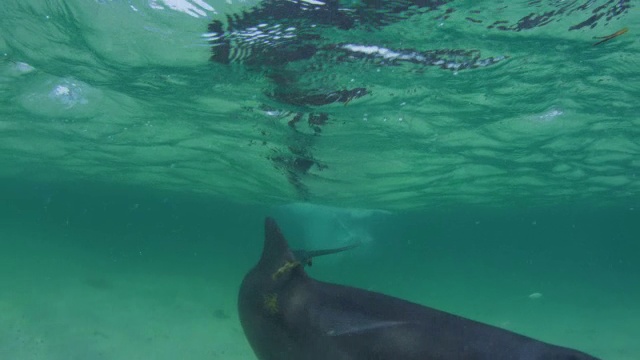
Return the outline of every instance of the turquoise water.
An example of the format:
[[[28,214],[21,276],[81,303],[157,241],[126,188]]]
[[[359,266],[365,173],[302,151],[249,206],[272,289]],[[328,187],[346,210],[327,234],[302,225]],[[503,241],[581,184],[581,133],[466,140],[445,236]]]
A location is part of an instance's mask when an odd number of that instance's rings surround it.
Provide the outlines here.
[[[211,61],[210,22],[255,6],[258,2],[138,1],[4,1],[0,13],[0,359],[165,359],[174,358],[254,359],[237,320],[235,304],[238,285],[261,251],[263,216],[276,215],[291,242],[305,248],[320,248],[361,241],[364,245],[348,253],[316,261],[310,273],[317,278],[380,291],[587,352],[605,359],[639,359],[639,277],[640,123],[640,16],[635,3],[626,1],[451,2],[432,11],[416,12],[382,27],[320,28],[323,45],[357,43],[399,50],[477,49],[482,59],[506,57],[491,66],[454,70],[406,62],[391,64],[372,59],[341,59],[331,54],[289,63],[283,69],[237,61],[227,65]],[[273,81],[276,70],[295,78],[295,88],[320,93],[366,87],[368,95],[321,106],[281,101],[272,95],[283,87]],[[528,14],[549,14],[549,21],[529,28],[516,28]],[[307,122],[310,114],[327,114],[322,125]],[[626,33],[594,46],[603,37],[627,28]],[[578,26],[599,13],[598,22]],[[503,20],[506,31],[490,25]],[[290,125],[299,113],[303,120]]]

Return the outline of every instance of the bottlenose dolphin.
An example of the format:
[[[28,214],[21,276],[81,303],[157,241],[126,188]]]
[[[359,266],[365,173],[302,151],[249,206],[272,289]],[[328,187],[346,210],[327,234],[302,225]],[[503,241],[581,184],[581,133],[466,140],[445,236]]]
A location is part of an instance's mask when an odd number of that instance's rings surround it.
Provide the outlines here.
[[[267,218],[265,224],[265,241],[262,255],[256,266],[245,276],[240,289],[238,303],[239,316],[246,336],[258,359],[263,360],[432,360],[597,360],[597,358],[575,350],[546,343],[489,325],[379,293],[314,280],[305,273],[304,265],[313,252],[301,252],[303,259],[296,257],[273,219]]]

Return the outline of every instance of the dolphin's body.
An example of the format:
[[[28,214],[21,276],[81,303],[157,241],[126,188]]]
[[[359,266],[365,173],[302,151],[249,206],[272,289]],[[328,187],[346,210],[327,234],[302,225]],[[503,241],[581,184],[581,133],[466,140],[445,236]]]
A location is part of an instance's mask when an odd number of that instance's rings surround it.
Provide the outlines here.
[[[528,337],[441,311],[382,294],[351,287],[316,281],[305,274],[304,265],[308,258],[298,260],[273,219],[267,217],[265,227],[265,239],[263,253],[258,263],[245,277],[240,290],[238,303],[240,319],[246,336],[258,359],[263,360],[432,360],[598,360],[593,356],[574,350],[541,342]]]

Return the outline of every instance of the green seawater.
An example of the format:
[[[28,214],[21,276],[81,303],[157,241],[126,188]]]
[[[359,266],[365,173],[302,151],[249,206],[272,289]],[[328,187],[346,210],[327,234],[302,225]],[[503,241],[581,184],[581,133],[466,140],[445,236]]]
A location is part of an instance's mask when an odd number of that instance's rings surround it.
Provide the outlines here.
[[[326,91],[362,87],[371,93],[348,102],[314,107],[280,103],[268,95],[274,88],[264,68],[211,62],[206,26],[213,20],[251,8],[258,2],[203,1],[3,1],[0,7],[0,360],[47,359],[255,359],[238,322],[236,302],[239,283],[261,253],[264,216],[276,216],[293,246],[315,249],[363,243],[349,252],[315,260],[308,273],[317,278],[389,294],[612,360],[640,360],[640,41],[640,15],[635,1],[505,1],[457,2],[376,29],[326,30],[327,42],[359,41],[397,49],[476,49],[485,57],[505,56],[509,58],[489,67],[453,71],[413,64],[386,66],[370,61],[307,60],[288,65],[305,87]],[[544,14],[569,6],[543,25],[520,31],[504,31],[487,26],[500,19],[512,24],[529,14]],[[631,6],[623,15],[600,18],[595,25],[569,30],[592,16],[599,7],[612,8],[620,3]],[[329,114],[319,133],[303,120],[295,129],[288,124],[296,114],[321,113]],[[315,164],[306,171],[293,171],[273,159],[300,160],[302,155]],[[597,39],[626,28],[628,32],[596,46]]]

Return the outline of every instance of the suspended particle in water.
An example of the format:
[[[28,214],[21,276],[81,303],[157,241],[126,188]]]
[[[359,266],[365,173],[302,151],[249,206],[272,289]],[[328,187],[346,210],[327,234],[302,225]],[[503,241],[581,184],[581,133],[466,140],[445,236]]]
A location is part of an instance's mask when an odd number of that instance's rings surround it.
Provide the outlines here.
[[[543,294],[538,292],[533,292],[535,293],[531,293],[528,297],[533,300],[535,300],[539,299],[543,297]]]
[[[29,73],[35,70],[35,68],[28,64],[23,62],[17,62],[14,64],[14,68],[16,72],[20,74],[24,74]]]

